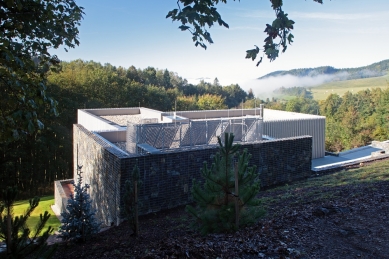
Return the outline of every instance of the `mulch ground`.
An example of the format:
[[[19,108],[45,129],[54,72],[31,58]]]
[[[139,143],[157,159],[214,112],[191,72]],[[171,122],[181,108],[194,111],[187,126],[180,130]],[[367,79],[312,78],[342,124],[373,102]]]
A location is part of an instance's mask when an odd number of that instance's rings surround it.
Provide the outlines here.
[[[235,233],[201,235],[189,227],[191,218],[182,207],[145,216],[140,218],[140,237],[133,236],[129,226],[125,223],[117,227],[113,227],[93,237],[89,242],[82,244],[61,244],[58,249],[54,258],[209,258],[389,258],[389,181],[332,187],[324,186],[311,192],[305,189],[291,188],[287,194],[283,191],[261,192],[260,196],[264,199],[273,199],[277,201],[270,207],[266,207],[267,215],[256,224],[242,229]]]

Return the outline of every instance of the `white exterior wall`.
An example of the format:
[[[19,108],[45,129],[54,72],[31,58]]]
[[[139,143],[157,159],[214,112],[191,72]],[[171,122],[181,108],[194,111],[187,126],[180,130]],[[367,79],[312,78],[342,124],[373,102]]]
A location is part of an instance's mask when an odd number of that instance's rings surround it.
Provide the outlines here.
[[[263,126],[263,134],[275,138],[280,138],[293,137],[305,135],[309,135],[312,136],[312,159],[323,157],[325,156],[325,117],[320,117],[318,118],[301,119],[297,120],[296,119],[290,120],[285,119],[283,120],[274,120],[264,121]]]
[[[77,123],[80,124],[88,130],[91,131],[98,131],[96,132],[105,131],[116,131],[121,129],[121,127],[111,123],[99,117],[87,112],[87,111],[82,110],[78,110],[78,118]]]
[[[140,114],[141,114],[143,118],[157,118],[159,123],[160,122],[162,121],[162,116],[163,112],[156,110],[145,108],[141,108],[140,110]]]

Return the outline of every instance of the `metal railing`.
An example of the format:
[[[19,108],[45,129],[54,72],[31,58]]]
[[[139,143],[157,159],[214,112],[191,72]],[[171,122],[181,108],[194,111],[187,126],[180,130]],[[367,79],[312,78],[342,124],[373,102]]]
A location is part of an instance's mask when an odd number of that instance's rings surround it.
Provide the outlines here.
[[[187,122],[165,123],[139,124],[128,123],[127,128],[127,144],[126,148],[129,153],[139,153],[137,146],[139,144],[146,144],[156,149],[164,151],[174,149],[195,147],[207,145],[217,145],[217,137],[221,135],[225,132],[229,132],[234,133],[236,142],[253,142],[262,140],[262,130],[263,124],[262,117],[253,117],[243,118],[229,118],[202,120],[195,120]]]

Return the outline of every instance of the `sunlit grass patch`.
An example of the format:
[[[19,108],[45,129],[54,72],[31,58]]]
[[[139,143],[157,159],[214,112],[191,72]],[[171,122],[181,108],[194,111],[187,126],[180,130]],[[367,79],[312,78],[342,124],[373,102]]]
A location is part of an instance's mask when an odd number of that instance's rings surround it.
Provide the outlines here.
[[[54,196],[44,196],[46,197],[41,197],[40,200],[39,204],[35,209],[27,221],[27,225],[32,233],[34,233],[35,228],[40,219],[40,214],[44,214],[45,211],[48,211],[51,215],[45,226],[43,230],[43,232],[47,230],[49,226],[53,227],[55,232],[58,229],[61,224],[57,217],[55,215],[50,206],[54,204]],[[14,216],[18,216],[23,214],[28,207],[29,205],[29,200],[21,200],[16,202],[15,201],[15,205],[13,209],[14,213]]]

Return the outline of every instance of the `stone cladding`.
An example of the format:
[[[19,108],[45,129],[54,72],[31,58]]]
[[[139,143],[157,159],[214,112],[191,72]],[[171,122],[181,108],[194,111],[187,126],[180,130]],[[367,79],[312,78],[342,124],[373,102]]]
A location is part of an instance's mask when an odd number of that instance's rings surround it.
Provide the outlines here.
[[[206,146],[202,148],[164,152],[158,154],[130,155],[111,143],[84,128],[82,125],[76,124],[73,129],[74,139],[74,165],[78,164],[83,166],[84,183],[90,184],[90,194],[93,201],[93,206],[97,211],[97,217],[106,225],[119,224],[123,217],[121,196],[122,198],[124,193],[124,183],[129,178],[135,163],[140,167],[140,177],[143,184],[140,192],[141,214],[156,212],[186,204],[192,202],[191,188],[194,179],[202,181],[200,170],[203,166],[204,161],[210,165],[214,156],[218,150],[217,146]],[[250,165],[256,165],[262,188],[282,184],[309,177],[311,173],[312,147],[312,137],[308,136],[295,137],[241,144],[242,148],[246,148],[251,155]]]

